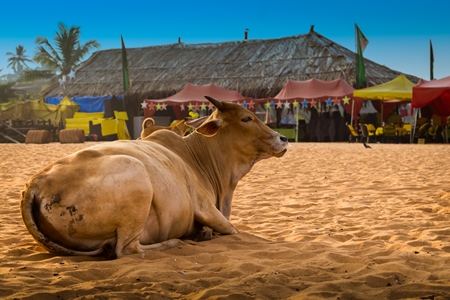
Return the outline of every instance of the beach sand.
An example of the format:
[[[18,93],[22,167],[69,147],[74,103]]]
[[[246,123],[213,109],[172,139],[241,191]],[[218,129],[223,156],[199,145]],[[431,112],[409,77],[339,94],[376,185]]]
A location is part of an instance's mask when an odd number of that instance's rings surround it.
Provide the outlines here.
[[[187,240],[179,247],[159,252],[150,252],[142,259],[138,254],[108,261],[98,257],[73,257],[50,254],[35,242],[23,224],[19,207],[20,194],[27,180],[43,167],[61,157],[93,144],[0,144],[0,298],[11,299],[330,299],[450,299],[450,146],[441,144],[371,144],[371,150],[358,143],[292,143],[284,157],[268,159],[257,163],[239,183],[234,195],[231,220],[241,233],[231,236],[220,236],[210,241],[196,242]]]

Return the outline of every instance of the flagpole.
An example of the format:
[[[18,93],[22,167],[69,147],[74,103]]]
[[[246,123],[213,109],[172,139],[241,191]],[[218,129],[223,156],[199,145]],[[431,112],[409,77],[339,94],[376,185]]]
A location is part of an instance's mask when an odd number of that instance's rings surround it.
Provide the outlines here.
[[[357,30],[357,26],[355,22],[354,26],[355,36],[355,72],[355,87],[357,87],[358,69],[358,53],[357,49],[358,45]],[[352,101],[351,120],[351,125],[354,126],[356,126],[353,124],[354,120],[354,112],[355,98],[353,97]]]
[[[433,51],[432,42],[430,38],[430,80],[433,80],[434,78],[434,71],[433,73],[434,65],[434,55]]]
[[[415,123],[411,125],[413,125],[412,128],[410,136],[410,143],[414,143],[414,138],[416,130],[417,120],[418,109],[416,108],[414,108],[413,121]]]
[[[351,123],[349,123],[353,126],[354,126],[353,122],[354,108],[355,99],[353,96],[352,102],[351,117]]]
[[[355,22],[354,26],[355,36],[355,88],[359,88],[357,87],[358,83],[358,43],[357,30],[357,26]],[[353,127],[353,124],[352,125]]]
[[[357,65],[358,55],[358,43],[357,30],[357,26],[355,22],[354,26],[355,36],[355,62]],[[357,67],[356,69],[356,75],[357,73]],[[358,77],[355,77],[355,81],[356,79]],[[356,80],[355,83],[356,85]]]
[[[296,115],[295,119],[296,123],[295,138],[295,142],[298,142],[298,104],[296,107]]]
[[[122,34],[121,36],[121,56],[122,64],[123,86],[123,93],[122,104],[123,110],[128,116],[126,101],[126,93],[129,89],[130,87],[130,83],[128,71],[128,60],[126,48],[124,42]],[[125,132],[128,133],[127,122],[130,122],[124,120]],[[134,131],[134,127],[133,130],[133,135],[135,135]]]

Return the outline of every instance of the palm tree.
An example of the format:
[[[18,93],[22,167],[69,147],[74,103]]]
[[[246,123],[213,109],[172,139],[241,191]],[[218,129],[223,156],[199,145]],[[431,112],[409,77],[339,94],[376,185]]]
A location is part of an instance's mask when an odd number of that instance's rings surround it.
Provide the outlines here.
[[[89,40],[84,45],[80,45],[80,27],[72,27],[69,29],[62,23],[58,23],[59,31],[55,35],[53,39],[55,47],[51,45],[47,38],[43,37],[37,37],[35,43],[38,45],[34,60],[42,65],[60,73],[60,75],[65,75],[69,74],[71,70],[76,68],[81,62],[83,57],[92,49],[100,47],[100,44],[95,40]]]
[[[9,61],[8,67],[11,67],[14,71],[14,72],[19,74],[22,73],[22,72],[24,68],[22,67],[28,67],[26,63],[27,62],[32,62],[25,53],[26,51],[22,45],[20,45],[16,47],[16,53],[8,52],[5,54],[10,56],[12,57],[8,58],[8,63]]]

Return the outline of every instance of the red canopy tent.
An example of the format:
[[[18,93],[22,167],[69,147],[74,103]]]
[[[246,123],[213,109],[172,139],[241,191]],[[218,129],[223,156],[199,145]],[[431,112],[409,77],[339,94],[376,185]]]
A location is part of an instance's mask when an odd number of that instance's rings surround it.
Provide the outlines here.
[[[354,88],[348,84],[345,80],[339,79],[328,81],[313,78],[305,81],[288,80],[282,89],[274,98],[279,100],[278,105],[279,107],[281,100],[286,100],[286,102],[294,103],[294,108],[296,108],[296,114],[298,114],[298,105],[300,104],[304,107],[308,107],[308,104],[314,106],[318,103],[325,103],[329,107],[336,105],[341,105],[347,113],[353,117],[357,115],[361,109],[362,103],[362,99],[353,99]],[[311,137],[316,137],[320,142],[324,136],[329,136],[333,142],[336,131],[342,132],[338,128],[334,127],[334,122],[329,125],[325,124],[331,120],[318,121],[318,119],[311,117],[310,124]],[[298,121],[295,128],[298,133]],[[320,122],[324,123],[319,126]]]
[[[248,101],[248,108],[252,109],[254,104],[251,98],[245,97],[235,90],[232,90],[220,87],[213,84],[199,85],[188,83],[182,90],[175,94],[166,98],[160,99],[145,99],[143,105],[145,118],[150,117],[158,110],[166,110],[168,106],[172,106],[177,119],[182,119],[183,115],[182,111],[188,112],[190,110],[201,110],[212,109],[213,107],[211,103],[203,96],[209,96],[216,99],[234,102],[238,102],[247,106]]]
[[[352,114],[352,105],[353,107],[353,116],[355,116],[359,113],[363,101],[360,99],[352,99],[353,97],[354,88],[348,84],[345,80],[339,79],[328,81],[313,78],[305,81],[288,80],[284,87],[282,89],[275,97],[275,99],[284,100],[297,100],[301,104],[305,106],[308,104],[314,105],[318,102],[325,102],[329,105],[341,104],[344,109],[347,113]]]
[[[435,114],[442,117],[446,117],[450,115],[450,76],[444,78],[436,80],[428,81],[422,79],[413,87],[412,92],[412,100],[411,104],[412,108],[422,108],[420,107],[428,106],[432,111]]]

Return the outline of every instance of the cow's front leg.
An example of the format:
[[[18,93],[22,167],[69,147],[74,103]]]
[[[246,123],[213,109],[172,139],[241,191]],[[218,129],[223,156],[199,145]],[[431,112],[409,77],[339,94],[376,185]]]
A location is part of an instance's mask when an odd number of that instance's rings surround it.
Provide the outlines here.
[[[225,217],[216,207],[212,205],[208,206],[202,206],[195,214],[195,220],[199,223],[207,226],[211,228],[215,231],[221,234],[237,234],[238,231]]]

